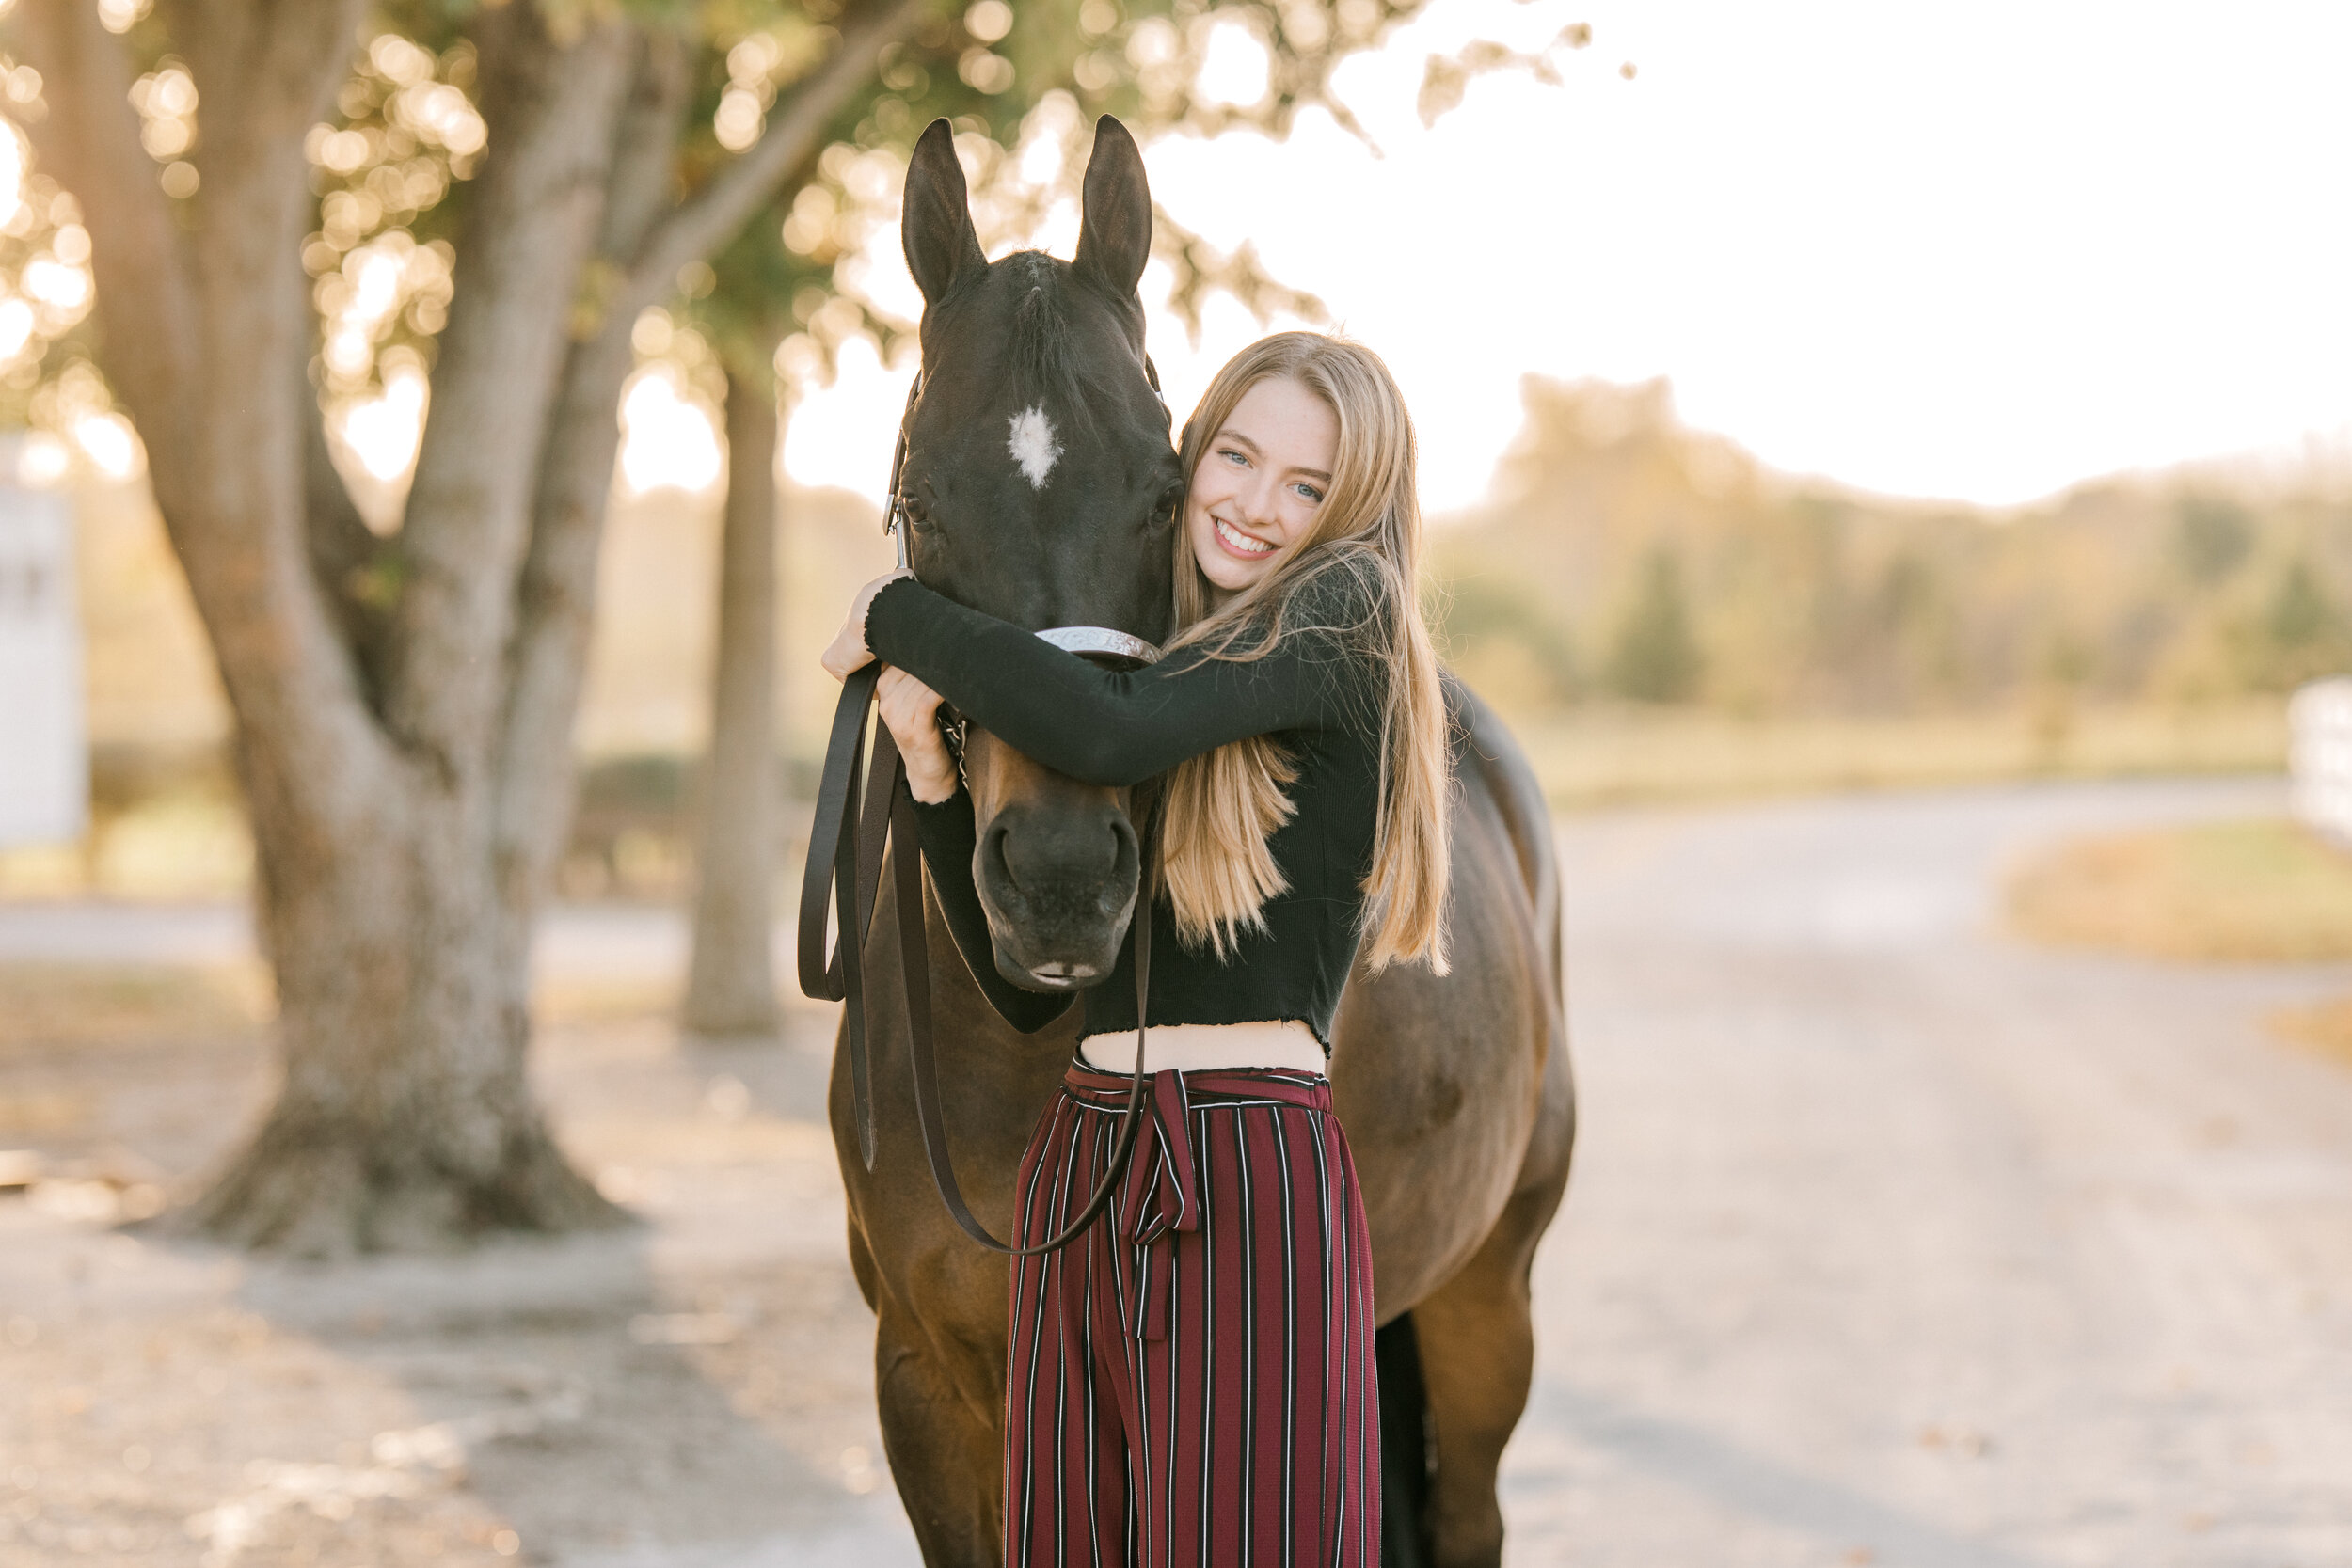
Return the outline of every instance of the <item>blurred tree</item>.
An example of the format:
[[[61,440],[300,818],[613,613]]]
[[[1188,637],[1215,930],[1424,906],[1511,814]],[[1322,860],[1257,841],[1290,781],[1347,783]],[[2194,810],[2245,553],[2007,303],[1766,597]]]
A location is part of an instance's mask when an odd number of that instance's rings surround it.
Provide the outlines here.
[[[2203,587],[2215,586],[2227,579],[2251,552],[2256,532],[2249,510],[2234,499],[2198,491],[2182,496],[2175,504],[2173,552],[2182,568],[2193,582]]]
[[[2352,664],[2352,628],[2306,555],[2296,554],[2283,562],[2267,596],[2240,630],[2241,658],[2248,680],[2259,689],[2282,690],[2321,676],[2344,673]]]
[[[680,1022],[692,1032],[714,1036],[772,1035],[780,1022],[771,960],[772,894],[780,835],[776,743],[777,565],[779,406],[771,370],[763,365],[748,371],[727,367],[723,408],[729,470],[723,516],[708,753],[702,771],[690,965]]]
[[[479,6],[309,0],[17,0],[4,91],[40,155],[52,261],[87,245],[96,303],[91,359],[144,443],[154,494],[219,665],[256,840],[259,930],[276,974],[285,1069],[279,1101],[196,1213],[218,1236],[313,1253],[444,1243],[453,1233],[609,1223],[615,1212],[562,1160],[527,1089],[531,923],[571,812],[571,743],[619,433],[615,413],[649,310],[714,289],[711,259],[758,214],[788,206],[785,245],[827,274],[850,254],[834,220],[947,94],[977,146],[1009,134],[1037,90],[1066,84],[1085,107],[1277,129],[1327,94],[1332,68],[1415,8],[1397,0],[1235,5],[1218,15],[1253,34],[1269,59],[1266,92],[1250,107],[1193,103],[1188,91],[1213,23],[1191,0],[981,0],[967,9],[921,0],[515,0]],[[1234,260],[1203,252],[1179,290],[1206,288]],[[398,495],[400,420],[414,431],[414,476]]]
[[[2071,629],[2062,626],[2047,631],[2036,662],[2034,681],[2027,694],[2028,729],[2033,742],[2035,765],[2042,771],[2057,771],[2062,765],[2076,724],[2080,691],[2095,671],[2095,657],[2090,646]]]
[[[1482,572],[1454,578],[1436,607],[1448,662],[1491,700],[1514,706],[1556,707],[1579,695],[1582,678],[1566,618],[1523,582],[1502,580],[1497,574]]]
[[[782,243],[783,215],[773,208],[747,225],[715,260],[710,293],[689,311],[717,349],[727,466],[718,578],[708,746],[699,793],[689,972],[679,1022],[695,1034],[721,1036],[772,1036],[780,1022],[771,955],[772,896],[782,833],[775,736],[779,599],[777,534],[781,499],[776,478],[784,404],[775,360],[798,294],[802,311],[814,319],[831,270]],[[815,238],[804,224],[795,237]]]
[[[1667,704],[1690,701],[1696,696],[1704,661],[1692,628],[1678,555],[1663,546],[1654,548],[1646,559],[1638,591],[1617,630],[1608,667],[1610,684],[1618,694],[1638,701]]]
[[[1664,385],[1564,384],[1527,377],[1525,425],[1497,469],[1490,500],[1432,534],[1433,570],[1454,587],[1450,654],[1528,718],[1574,699],[1563,681],[1540,677],[1545,643],[1574,654],[1589,689],[1659,690],[1651,654],[1679,644],[1705,657],[1689,696],[1740,714],[1893,713],[1999,705],[2043,716],[2090,702],[2199,701],[2276,690],[2306,671],[2351,667],[2352,507],[2341,469],[2195,470],[2093,481],[2028,507],[1997,512],[1859,494],[1815,479],[1775,474],[1718,437],[1682,426]],[[1674,556],[1676,591],[1659,586],[1660,552]]]

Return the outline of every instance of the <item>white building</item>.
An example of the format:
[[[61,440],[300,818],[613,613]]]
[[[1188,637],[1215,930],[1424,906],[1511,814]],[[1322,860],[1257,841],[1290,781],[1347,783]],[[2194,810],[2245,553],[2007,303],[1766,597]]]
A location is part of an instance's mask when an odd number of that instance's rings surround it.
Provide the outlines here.
[[[0,483],[0,847],[70,841],[82,835],[87,818],[88,768],[79,610],[73,581],[73,533],[70,502],[64,495]]]

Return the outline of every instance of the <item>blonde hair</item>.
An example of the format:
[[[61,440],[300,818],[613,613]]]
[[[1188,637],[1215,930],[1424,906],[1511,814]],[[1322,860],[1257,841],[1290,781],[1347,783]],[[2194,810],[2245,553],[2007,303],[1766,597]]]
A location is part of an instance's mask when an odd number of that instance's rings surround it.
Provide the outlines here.
[[[1168,651],[1199,646],[1208,657],[1242,661],[1264,657],[1279,642],[1295,592],[1328,572],[1356,578],[1373,610],[1353,626],[1332,627],[1355,654],[1381,669],[1378,805],[1372,869],[1363,881],[1365,961],[1375,973],[1395,960],[1424,958],[1438,974],[1449,971],[1444,909],[1450,871],[1448,730],[1436,657],[1418,595],[1421,539],[1414,434],[1400,392],[1382,360],[1360,345],[1317,334],[1287,331],[1252,343],[1220,371],[1184,427],[1180,458],[1188,482],[1243,396],[1262,380],[1286,377],[1319,396],[1335,413],[1339,435],[1331,482],[1307,535],[1266,576],[1216,610],[1184,526],[1173,530],[1176,632]],[[1285,788],[1298,776],[1295,765],[1273,736],[1258,735],[1177,764],[1167,778],[1162,810],[1163,881],[1182,941],[1227,957],[1243,929],[1263,929],[1263,905],[1288,886],[1266,841],[1296,810]]]

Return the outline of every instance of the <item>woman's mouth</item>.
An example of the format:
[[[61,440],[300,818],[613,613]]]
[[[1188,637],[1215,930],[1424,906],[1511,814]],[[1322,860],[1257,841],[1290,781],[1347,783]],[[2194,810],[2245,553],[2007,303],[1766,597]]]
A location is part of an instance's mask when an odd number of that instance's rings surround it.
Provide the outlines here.
[[[1241,532],[1220,517],[1214,520],[1216,537],[1229,554],[1245,559],[1260,559],[1274,552],[1277,546],[1273,544]]]

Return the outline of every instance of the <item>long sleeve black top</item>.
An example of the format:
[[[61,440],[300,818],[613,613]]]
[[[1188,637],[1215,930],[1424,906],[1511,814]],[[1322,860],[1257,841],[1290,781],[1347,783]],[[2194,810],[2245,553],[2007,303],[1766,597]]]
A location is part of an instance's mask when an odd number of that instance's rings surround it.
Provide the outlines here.
[[[866,641],[879,657],[919,677],[973,722],[1039,763],[1090,784],[1131,786],[1188,757],[1251,735],[1269,735],[1286,749],[1298,771],[1288,791],[1296,810],[1267,844],[1289,886],[1263,905],[1263,929],[1243,929],[1226,959],[1180,944],[1165,895],[1150,910],[1153,952],[1149,1021],[1155,1024],[1300,1021],[1328,1050],[1332,1017],[1357,949],[1376,826],[1381,670],[1350,648],[1344,633],[1371,613],[1369,597],[1348,571],[1325,570],[1296,592],[1285,610],[1283,633],[1273,651],[1250,660],[1211,658],[1187,648],[1143,671],[1111,671],[1051,645],[1025,629],[952,602],[910,578],[887,584],[869,606]],[[961,788],[946,803],[917,807],[924,853],[945,914],[977,982],[1014,1026],[1034,1031],[1061,1015],[1072,997],[1027,992],[1000,978],[973,877],[976,834],[971,797]],[[1125,946],[1111,977],[1084,994],[1082,1037],[1136,1029],[1135,980]]]

